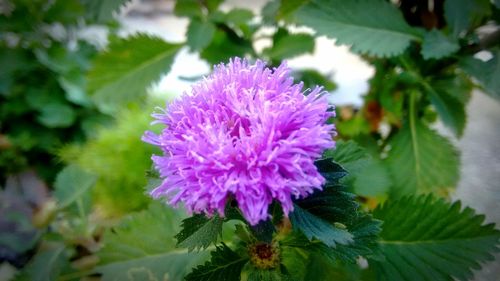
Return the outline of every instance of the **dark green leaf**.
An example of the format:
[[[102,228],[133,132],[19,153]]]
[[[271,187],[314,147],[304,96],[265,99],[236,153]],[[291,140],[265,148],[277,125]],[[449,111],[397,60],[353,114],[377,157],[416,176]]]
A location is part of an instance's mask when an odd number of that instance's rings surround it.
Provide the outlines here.
[[[64,168],[58,175],[54,184],[54,195],[58,202],[58,207],[62,209],[68,207],[77,200],[91,188],[94,184],[96,180],[95,176],[91,174],[86,172],[77,166],[75,165],[71,165]]]
[[[314,39],[311,35],[307,34],[290,34],[280,38],[274,42],[272,47],[267,53],[268,56],[275,60],[282,60],[286,58],[290,58],[307,53],[312,53],[314,50]]]
[[[37,253],[31,262],[26,266],[27,274],[31,281],[50,281],[57,280],[63,268],[68,264],[68,260],[65,251],[66,249],[64,244],[58,242],[56,243],[45,243],[44,247],[46,247]]]
[[[188,27],[187,34],[187,43],[191,50],[196,51],[200,50],[204,48],[209,45],[212,39],[215,32],[216,28],[214,24],[210,22],[203,22],[196,19],[192,19]]]
[[[483,61],[475,58],[471,56],[463,58],[460,62],[461,68],[467,73],[476,79],[484,89],[486,93],[498,100],[500,100],[500,79],[497,78],[500,77],[500,51],[498,49],[492,52],[493,58],[487,61]]]
[[[87,12],[89,14],[90,18],[98,22],[105,23],[111,21],[113,18],[113,13],[118,13],[120,8],[126,5],[130,0],[108,0],[104,1],[100,0],[86,0]]]
[[[209,46],[203,50],[200,54],[201,57],[205,59],[211,64],[217,64],[221,62],[225,62],[231,57],[243,57],[247,54],[252,52],[252,47],[251,42],[239,37],[234,33],[228,33],[221,30],[217,30],[214,35],[213,39]]]
[[[182,221],[182,229],[175,237],[178,242],[178,246],[186,248],[190,251],[197,249],[205,249],[213,243],[215,244],[222,233],[222,229],[223,219],[216,215],[210,219],[203,215],[199,214],[195,214],[195,215]]]
[[[437,192],[446,193],[446,189],[454,187],[459,177],[459,159],[458,152],[448,140],[429,128],[418,120],[415,120],[405,125],[400,132],[398,132],[390,142],[391,149],[386,160],[394,183],[390,194],[399,197],[407,194]]]
[[[318,171],[326,180],[329,184],[333,184],[337,182],[342,178],[346,176],[348,173],[343,167],[338,164],[334,162],[332,158],[324,158],[326,159],[322,159],[315,161],[315,165]]]
[[[352,235],[348,231],[339,228],[305,210],[295,204],[294,207],[294,211],[289,214],[293,229],[300,231],[310,240],[314,239],[314,238],[319,240],[330,247],[336,247],[337,244],[348,244],[352,242]]]
[[[289,281],[290,279],[282,274],[277,270],[276,269],[272,270],[268,270],[253,268],[251,268],[248,273],[248,277],[247,280],[250,281]]]
[[[195,268],[191,273],[186,276],[186,281],[239,281],[240,279],[242,267],[247,263],[248,259],[240,256],[223,243],[221,246],[216,247],[215,251],[211,252],[211,260]]]
[[[441,32],[435,29],[425,33],[421,52],[424,59],[438,59],[449,56],[459,50],[460,47],[457,39],[448,37]]]
[[[484,216],[475,214],[471,208],[461,208],[460,202],[449,203],[431,196],[414,196],[387,203],[374,211],[374,217],[384,220],[384,226],[381,235],[380,250],[386,259],[374,262],[382,280],[470,280],[473,275],[472,269],[480,269],[480,263],[493,259],[492,253],[499,250],[500,231],[494,228],[493,224],[484,225]]]
[[[98,55],[94,61],[94,65],[88,75],[88,88],[100,109],[105,112],[110,113],[115,111],[119,105],[135,100],[146,93],[146,88],[159,79],[161,75],[169,71],[180,45],[170,44],[165,42],[161,39],[147,35],[140,34],[124,39],[116,39],[111,41],[107,51]]]
[[[104,281],[113,280],[135,280],[140,281],[144,275],[161,281],[166,277],[170,280],[181,280],[189,270],[203,260],[207,256],[203,253],[189,253],[185,250],[176,249],[173,237],[178,228],[180,221],[180,215],[164,205],[154,203],[145,211],[133,215],[116,227],[105,232],[103,240],[104,247],[99,251],[100,265],[94,271],[101,274]]]
[[[225,22],[230,23],[237,25],[243,24],[247,23],[252,20],[254,16],[252,11],[245,9],[238,8],[230,10],[225,17]]]
[[[448,25],[451,29],[453,33],[456,37],[460,36],[462,32],[467,31],[475,27],[481,23],[483,19],[491,14],[490,1],[488,0],[446,0],[444,3],[445,18]]]
[[[294,76],[295,81],[300,81],[304,83],[304,89],[312,89],[317,86],[322,86],[324,90],[331,92],[337,88],[336,83],[330,79],[329,74],[325,75],[313,69],[306,69],[302,70],[296,70],[292,72],[293,78]]]
[[[51,104],[46,104],[41,110],[40,114],[37,119],[40,123],[50,128],[63,128],[71,126],[75,122],[76,114],[72,107],[65,104],[53,103]]]
[[[296,17],[298,22],[313,28],[320,35],[325,35],[336,40],[337,44],[344,44],[351,45],[351,49],[356,52],[375,56],[384,57],[394,56],[402,53],[408,46],[411,40],[420,40],[421,36],[419,31],[409,26],[396,6],[387,1],[379,0],[344,1],[340,0],[312,0],[298,10]]]

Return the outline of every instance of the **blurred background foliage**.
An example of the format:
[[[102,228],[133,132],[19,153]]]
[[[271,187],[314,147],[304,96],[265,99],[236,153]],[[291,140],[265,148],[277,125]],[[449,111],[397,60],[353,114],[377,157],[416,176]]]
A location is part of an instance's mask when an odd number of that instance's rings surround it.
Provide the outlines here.
[[[150,114],[154,106],[163,106],[166,100],[151,97],[146,90],[167,73],[181,49],[195,53],[212,66],[235,56],[266,60],[270,65],[314,51],[317,37],[325,36],[336,40],[336,44],[347,45],[374,68],[375,72],[361,107],[338,107],[336,123],[339,132],[336,159],[345,159],[345,155],[360,155],[356,160],[340,162],[352,173],[344,181],[369,209],[387,200],[412,194],[431,193],[447,198],[457,184],[460,165],[459,152],[450,139],[437,132],[432,125],[441,122],[459,139],[463,134],[467,118],[465,109],[474,88],[480,89],[498,100],[500,96],[500,27],[500,4],[497,0],[374,1],[309,0],[269,1],[259,13],[238,7],[228,10],[221,9],[222,0],[183,0],[172,2],[172,14],[189,21],[184,43],[168,42],[156,36],[140,33],[123,36],[116,15],[130,2],[126,0],[5,0],[0,2],[0,207],[0,253],[2,273],[19,280],[78,280],[83,277],[110,280],[117,272],[130,273],[129,268],[136,268],[131,281],[152,275],[178,280],[206,256],[181,252],[169,241],[155,242],[158,237],[173,237],[182,215],[160,204],[151,204],[144,187],[157,183],[145,176],[151,165],[150,155],[159,152],[139,139],[150,126]],[[306,88],[322,84],[327,91],[334,92],[337,86],[330,76],[315,69],[294,69],[293,76],[304,83]],[[107,44],[94,40],[92,30],[105,30]],[[272,43],[264,49],[257,49],[255,41],[269,39]],[[183,77],[195,81],[201,77]]]

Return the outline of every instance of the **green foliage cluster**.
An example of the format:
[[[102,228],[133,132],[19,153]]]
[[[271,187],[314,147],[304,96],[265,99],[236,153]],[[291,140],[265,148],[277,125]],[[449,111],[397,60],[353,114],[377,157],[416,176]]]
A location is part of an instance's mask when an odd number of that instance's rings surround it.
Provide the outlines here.
[[[463,135],[467,120],[465,107],[475,87],[499,99],[499,3],[486,0],[440,0],[432,1],[338,0],[270,0],[259,14],[238,7],[228,11],[221,9],[222,0],[182,0],[175,3],[173,14],[189,20],[185,43],[173,44],[151,35],[136,34],[123,38],[117,38],[112,15],[129,1],[68,0],[44,1],[9,1],[0,16],[0,91],[0,180],[8,179],[0,195],[2,209],[12,215],[0,220],[1,230],[11,225],[29,242],[24,245],[12,235],[0,235],[0,248],[10,244],[24,259],[14,280],[78,280],[82,278],[99,278],[104,280],[342,280],[467,280],[499,249],[500,232],[491,224],[484,224],[484,216],[447,199],[459,177],[459,153],[450,140],[431,128],[438,119],[458,138]],[[323,191],[294,202],[294,211],[286,218],[276,202],[272,208],[272,219],[253,227],[244,220],[235,204],[228,204],[225,217],[186,216],[160,203],[150,201],[144,191],[162,181],[152,173],[145,178],[154,149],[139,140],[150,121],[148,115],[156,102],[147,102],[146,89],[169,70],[179,50],[184,46],[211,64],[222,63],[235,56],[266,59],[272,67],[285,59],[313,52],[319,35],[335,39],[336,44],[347,45],[376,69],[362,109],[338,108],[337,126],[340,140],[336,150],[326,152],[315,165],[327,180]],[[79,28],[90,23],[106,25],[110,32],[110,42],[105,51],[98,52],[94,46],[77,38]],[[318,84],[331,91],[336,87],[329,77],[313,69],[303,69],[293,72],[308,88]],[[33,172],[11,175],[34,166],[53,190],[48,197],[45,184]],[[255,41],[268,38],[272,45],[262,50],[255,49]],[[292,32],[295,25],[310,27],[314,32]],[[476,55],[480,51],[487,51],[492,58],[484,61]],[[68,165],[55,176],[63,164],[55,159],[56,154]],[[278,258],[271,262],[265,259],[273,255]],[[485,24],[493,31],[484,33]],[[55,31],[62,28],[64,37]],[[260,32],[270,26],[268,34]]]

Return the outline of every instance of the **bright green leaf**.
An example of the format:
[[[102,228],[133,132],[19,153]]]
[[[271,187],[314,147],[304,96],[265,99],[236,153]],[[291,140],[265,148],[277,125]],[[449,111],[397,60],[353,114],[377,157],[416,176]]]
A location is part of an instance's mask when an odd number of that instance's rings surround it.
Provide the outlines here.
[[[484,89],[486,93],[498,100],[500,100],[500,79],[497,77],[500,77],[500,51],[498,49],[492,52],[493,56],[494,57],[487,61],[483,61],[475,58],[471,56],[463,58],[460,62],[461,68],[467,73],[476,79]]]
[[[407,48],[412,40],[420,40],[420,32],[416,29],[409,26],[404,19],[397,7],[389,2],[381,0],[366,0],[354,1],[332,0],[313,0],[298,10],[296,17],[298,22],[313,28],[320,35],[325,35],[336,40],[336,44],[344,44],[351,45],[351,49],[355,52],[365,54],[381,57],[388,57],[400,54]]]
[[[429,128],[418,120],[415,120],[405,125],[393,138],[390,142],[391,149],[387,160],[387,164],[394,182],[391,192],[394,196],[399,197],[407,194],[437,192],[445,195],[446,189],[454,187],[458,180],[459,176],[459,157],[457,151],[448,140]]]
[[[222,236],[222,229],[223,219],[217,216],[215,216],[209,219],[205,215],[197,214],[189,218],[183,220],[182,225],[182,231],[175,236],[178,241],[178,246],[186,248],[190,251],[194,249],[205,249],[213,243],[217,242],[218,238]]]
[[[240,279],[241,271],[243,267],[247,262],[249,258],[243,258],[224,244],[217,246],[215,251],[211,252],[211,260],[202,265],[199,266],[186,276],[185,281],[239,281]]]
[[[189,24],[187,32],[187,43],[191,50],[195,51],[200,50],[204,48],[209,45],[211,41],[216,30],[216,28],[214,24],[210,22],[203,22],[196,19],[192,19]]]
[[[438,59],[449,56],[459,50],[460,47],[457,39],[448,37],[441,32],[435,29],[425,33],[421,52],[424,59]]]
[[[174,12],[176,16],[183,17],[188,17],[192,18],[195,17],[201,18],[203,15],[201,3],[201,1],[195,0],[180,0],[175,2]]]
[[[494,259],[492,253],[499,251],[500,231],[494,228],[493,224],[484,225],[484,216],[475,214],[473,210],[469,208],[462,209],[459,201],[451,204],[441,199],[437,199],[432,196],[414,196],[387,203],[374,211],[374,217],[384,221],[384,226],[381,234],[380,249],[385,259],[373,263],[379,273],[382,280],[396,281],[417,280],[442,281],[449,280],[470,280],[473,275],[472,269],[480,269],[480,263]]]
[[[314,50],[314,39],[311,35],[307,34],[291,34],[284,36],[275,41],[272,47],[268,52],[268,56],[275,60],[282,60],[286,58],[290,58],[307,53],[312,53]]]
[[[94,184],[96,180],[95,176],[91,174],[86,172],[77,166],[75,165],[71,165],[64,168],[57,176],[56,180],[54,184],[54,195],[58,202],[58,208],[65,208],[69,206],[77,200],[91,188]]]
[[[144,275],[159,280],[181,280],[191,268],[203,260],[207,256],[203,253],[190,253],[182,249],[176,249],[173,235],[178,229],[181,217],[176,212],[162,204],[153,203],[149,209],[131,216],[116,227],[104,234],[103,247],[98,254],[100,258],[100,265],[95,268],[95,272],[102,274],[102,281],[117,280],[141,280]]]
[[[348,231],[339,228],[301,208],[297,205],[294,205],[294,211],[289,214],[293,228],[301,232],[310,240],[314,239],[314,238],[319,240],[330,247],[334,247],[338,244],[348,244],[352,242],[353,237]]]
[[[490,0],[445,0],[444,3],[444,13],[446,21],[448,25],[451,29],[455,37],[460,36],[462,32],[469,30],[475,27],[482,22],[482,20],[491,14]]]
[[[139,34],[125,39],[116,39],[111,41],[107,51],[99,54],[94,61],[94,65],[88,75],[88,88],[99,108],[105,112],[110,113],[116,110],[118,105],[135,100],[146,93],[146,88],[159,79],[161,75],[169,71],[180,45],[166,43],[162,39],[143,34]]]

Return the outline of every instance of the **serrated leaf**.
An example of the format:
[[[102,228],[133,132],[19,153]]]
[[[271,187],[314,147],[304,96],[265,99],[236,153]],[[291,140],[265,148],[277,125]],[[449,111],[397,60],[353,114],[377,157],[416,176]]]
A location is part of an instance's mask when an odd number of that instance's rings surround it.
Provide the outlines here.
[[[241,271],[244,265],[247,263],[248,259],[240,256],[223,243],[221,246],[216,247],[215,251],[211,252],[211,260],[197,267],[190,273],[186,276],[185,281],[236,281],[240,280]]]
[[[94,272],[102,274],[102,280],[140,280],[141,276],[147,275],[158,280],[181,280],[190,269],[207,257],[204,253],[189,253],[185,250],[180,250],[175,247],[174,233],[178,230],[178,226],[180,222],[180,215],[164,205],[153,203],[148,210],[133,215],[116,227],[104,234],[103,243],[104,247],[99,251],[100,265],[95,268]]]
[[[438,59],[449,56],[454,53],[460,49],[457,39],[448,37],[441,32],[435,29],[425,33],[421,52],[424,59]]]
[[[222,229],[223,219],[217,216],[217,215],[209,219],[205,215],[197,214],[189,218],[183,220],[181,225],[182,229],[175,237],[178,241],[177,245],[180,247],[188,248],[189,252],[195,249],[205,249],[213,243],[215,244],[222,234]]]
[[[92,68],[88,74],[88,88],[98,106],[103,112],[110,113],[115,112],[118,106],[134,100],[145,95],[147,87],[159,79],[161,75],[169,71],[180,45],[166,43],[162,39],[143,34],[139,34],[125,39],[115,39],[111,41],[107,51],[101,53],[95,58]]]
[[[497,78],[500,77],[500,50],[496,50],[492,51],[493,57],[486,62],[475,58],[471,56],[463,58],[460,62],[460,67],[468,74],[475,78],[480,84],[484,88],[485,92],[494,98],[500,101],[500,79]]]
[[[96,176],[85,171],[80,168],[76,165],[71,165],[66,167],[57,175],[56,180],[54,184],[54,196],[58,202],[58,207],[62,209],[68,207],[86,193],[94,184],[96,180]]]
[[[448,140],[429,128],[418,120],[414,120],[414,122],[410,122],[399,131],[390,142],[391,149],[386,160],[394,185],[391,190],[391,195],[398,197],[409,194],[420,193],[438,192],[445,193],[446,189],[454,187],[458,180],[459,176],[459,159],[458,152]]]
[[[318,217],[303,209],[297,205],[294,205],[294,211],[289,214],[293,229],[301,232],[310,240],[317,239],[330,247],[336,247],[337,244],[348,244],[352,242],[353,236],[348,231],[341,229]]]
[[[401,13],[394,5],[389,2],[381,0],[365,0],[353,1],[331,0],[312,0],[297,11],[296,18],[299,23],[306,25],[314,29],[320,35],[325,35],[336,40],[336,44],[344,44],[351,45],[351,49],[355,52],[380,57],[388,57],[400,54],[407,48],[412,40],[420,40],[421,36],[418,30],[409,26],[404,19]]]
[[[480,24],[483,19],[491,14],[490,1],[488,0],[448,0],[444,2],[444,14],[446,21],[448,25],[451,29],[455,37],[457,37],[463,32],[473,28]]]
[[[189,24],[187,32],[187,43],[191,50],[195,51],[200,50],[204,48],[209,45],[211,41],[216,30],[216,28],[214,24],[210,22],[203,22],[197,19],[192,19]]]
[[[332,158],[323,158],[325,159],[320,159],[318,160],[314,163],[319,173],[325,178],[328,183],[333,184],[339,181],[341,178],[345,177],[348,173],[342,166],[335,162],[334,162]]]
[[[433,85],[425,82],[423,82],[424,90],[428,96],[431,102],[436,109],[441,119],[446,126],[451,129],[454,134],[458,137],[461,137],[464,131],[466,123],[466,119],[465,104],[458,99],[448,93],[449,92],[453,92],[454,88],[433,87]]]
[[[386,259],[372,263],[378,270],[383,280],[396,280],[400,281],[411,280],[468,280],[472,278],[474,269],[479,269],[481,263],[493,259],[492,253],[499,250],[500,231],[494,228],[493,224],[484,225],[484,216],[475,214],[473,210],[469,208],[462,209],[460,202],[449,203],[431,196],[414,196],[387,203],[374,211],[374,217],[385,221],[381,235],[380,250]]]
[[[268,56],[275,60],[282,60],[286,58],[290,58],[307,53],[313,53],[314,49],[315,42],[313,37],[308,34],[290,34],[279,38],[278,40],[274,42],[272,47],[267,53]]]

